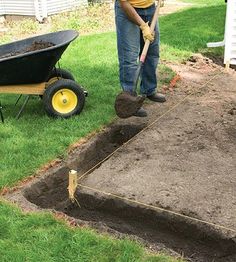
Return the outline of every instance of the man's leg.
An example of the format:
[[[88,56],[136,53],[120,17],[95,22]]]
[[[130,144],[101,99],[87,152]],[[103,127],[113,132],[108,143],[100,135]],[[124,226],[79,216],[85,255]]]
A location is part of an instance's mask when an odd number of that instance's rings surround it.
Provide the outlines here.
[[[157,67],[159,60],[159,34],[158,27],[156,27],[155,32],[155,37],[154,41],[150,44],[145,61],[141,78],[141,82],[140,91],[142,94],[146,94],[148,96],[153,94],[156,92],[157,84],[157,77],[156,73]],[[142,38],[142,46],[144,45],[143,40]]]
[[[158,102],[165,102],[166,100],[164,96],[160,94],[156,93],[157,85],[157,77],[156,72],[159,61],[159,53],[160,39],[159,28],[158,23],[155,28],[155,37],[154,41],[150,44],[147,55],[144,65],[141,80],[140,92],[148,96],[146,97],[153,101]],[[141,10],[141,16],[145,21],[149,21],[151,23],[155,10],[155,6],[150,6],[152,7],[148,8],[142,12]],[[144,45],[144,41],[142,37],[140,39],[140,43],[141,49],[142,49]]]
[[[138,26],[129,20],[124,12],[121,8],[118,1],[115,2],[115,17],[117,36],[117,43],[119,63],[119,71],[120,83],[124,91],[133,92],[133,81],[135,73],[137,69],[137,61],[139,54],[140,48],[139,44],[140,34],[140,30]]]

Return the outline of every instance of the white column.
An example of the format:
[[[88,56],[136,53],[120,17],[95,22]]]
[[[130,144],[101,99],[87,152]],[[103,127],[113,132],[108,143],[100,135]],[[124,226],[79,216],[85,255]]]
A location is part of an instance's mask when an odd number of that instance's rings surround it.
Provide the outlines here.
[[[236,0],[228,0],[227,5],[226,17],[225,26],[225,31],[224,40],[220,42],[207,43],[207,47],[214,47],[225,46],[224,57],[224,64],[226,64],[227,69],[231,64],[236,65]]]
[[[39,0],[34,0],[35,15],[36,19],[40,22],[44,21],[43,20],[43,18],[41,14],[40,15],[40,11]]]
[[[47,0],[41,0],[41,2],[42,14],[43,18],[47,18],[48,14],[47,11]]]
[[[227,4],[226,20],[225,33],[225,50],[224,63],[227,64],[232,64],[236,65],[236,0],[229,0]]]

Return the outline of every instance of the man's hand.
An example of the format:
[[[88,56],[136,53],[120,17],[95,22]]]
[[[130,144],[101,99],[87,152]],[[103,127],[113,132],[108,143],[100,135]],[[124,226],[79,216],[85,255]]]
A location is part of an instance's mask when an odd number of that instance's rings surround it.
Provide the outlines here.
[[[148,22],[141,24],[140,28],[142,31],[143,37],[145,42],[146,40],[147,39],[151,42],[155,41],[154,40],[154,33],[152,33],[150,28],[148,24]]]
[[[134,7],[132,7],[130,3],[127,1],[120,1],[120,3],[121,7],[126,14],[130,21],[131,21],[137,25],[139,26],[142,31],[143,37],[145,42],[147,38],[150,42],[152,42],[154,41],[154,33],[152,33],[148,24],[148,21],[146,24],[136,11]]]

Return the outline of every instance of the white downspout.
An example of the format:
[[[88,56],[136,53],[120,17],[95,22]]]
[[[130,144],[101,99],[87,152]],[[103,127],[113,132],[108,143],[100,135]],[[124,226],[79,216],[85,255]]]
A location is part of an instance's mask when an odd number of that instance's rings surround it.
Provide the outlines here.
[[[47,0],[41,0],[42,14],[43,18],[47,18],[48,14],[47,9]]]
[[[34,0],[35,15],[36,19],[40,22],[43,22],[43,17],[40,13],[39,8],[39,0]]]

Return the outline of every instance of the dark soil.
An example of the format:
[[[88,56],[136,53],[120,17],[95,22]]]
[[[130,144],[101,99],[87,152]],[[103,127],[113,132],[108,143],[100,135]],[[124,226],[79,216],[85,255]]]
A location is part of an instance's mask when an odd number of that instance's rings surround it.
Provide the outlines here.
[[[235,152],[236,142],[236,74],[233,70],[227,74],[219,72],[221,68],[208,59],[198,55],[192,58],[186,65],[169,64],[181,78],[178,86],[167,91],[167,102],[163,104],[145,103],[145,107],[149,113],[149,117],[145,119],[133,118],[118,120],[100,134],[72,151],[67,160],[48,170],[41,176],[17,191],[7,196],[10,200],[18,203],[24,208],[34,210],[48,208],[62,212],[74,218],[77,225],[88,225],[102,232],[109,232],[119,237],[128,236],[143,241],[148,248],[165,251],[171,254],[182,255],[190,261],[203,262],[236,262],[236,196],[235,192],[236,184],[236,156]],[[81,207],[71,203],[68,199],[68,174],[70,169],[75,169],[81,175],[88,171],[80,182],[76,195]]]
[[[50,42],[46,42],[41,40],[42,41],[34,41],[31,45],[26,48],[22,50],[17,51],[5,54],[1,56],[0,55],[0,59],[11,57],[23,54],[30,52],[31,52],[44,49],[54,46],[56,45]]]
[[[132,95],[129,93],[124,91],[117,95],[115,102],[115,108],[117,116],[118,116],[121,118],[127,118],[133,116],[142,106],[145,99],[146,98],[142,96]]]
[[[42,41],[34,41],[31,46],[29,46],[26,50],[26,52],[30,52],[39,50],[48,48],[56,45],[50,42],[46,42],[41,40]]]

